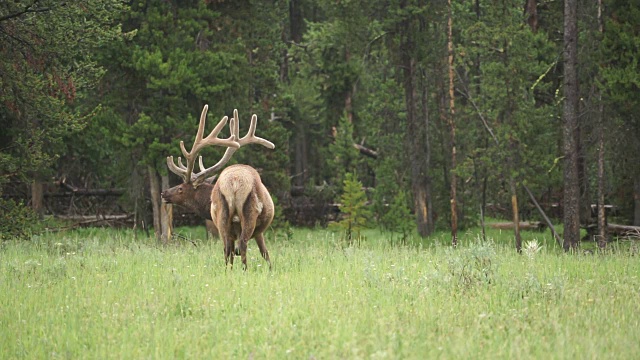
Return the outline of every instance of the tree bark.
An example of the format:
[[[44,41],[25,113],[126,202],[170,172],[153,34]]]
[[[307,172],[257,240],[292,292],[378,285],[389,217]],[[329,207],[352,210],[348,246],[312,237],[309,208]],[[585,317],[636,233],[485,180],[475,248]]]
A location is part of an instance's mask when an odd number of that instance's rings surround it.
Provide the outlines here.
[[[416,96],[415,81],[415,71],[416,67],[415,60],[409,54],[409,48],[411,45],[405,43],[405,48],[403,57],[405,102],[407,114],[407,144],[410,149],[409,153],[415,156],[410,160],[412,189],[414,204],[414,211],[419,234],[424,237],[430,234],[428,219],[427,195],[424,184],[423,157],[423,150],[421,146],[420,132],[417,122]]]
[[[424,126],[424,143],[425,151],[424,168],[425,172],[424,177],[426,204],[426,210],[427,212],[426,219],[429,235],[435,230],[433,211],[433,206],[431,190],[431,150],[429,138],[430,121],[428,103],[428,81],[426,73],[423,70],[422,83],[422,114]]]
[[[298,123],[295,139],[295,176],[293,179],[293,185],[300,186],[305,186],[307,179],[310,175],[307,173],[308,165],[308,155],[307,148],[308,146],[306,138],[306,128],[302,121],[298,121],[301,119],[295,119]]]
[[[522,250],[522,243],[520,231],[520,225],[518,204],[516,184],[515,180],[512,175],[510,182],[511,199],[512,211],[512,216],[514,225],[514,230],[515,244],[517,252],[520,253]]]
[[[447,44],[448,58],[449,92],[449,120],[451,148],[451,181],[450,194],[451,216],[451,227],[452,245],[457,247],[457,229],[458,225],[457,212],[457,202],[456,198],[457,178],[455,171],[457,165],[456,152],[456,144],[455,139],[456,135],[455,114],[454,79],[454,58],[453,45],[452,28],[453,24],[452,13],[452,7],[451,0],[448,0]]]
[[[578,108],[579,100],[577,66],[577,0],[564,0],[564,35],[563,39],[564,47],[563,57],[564,69],[563,87],[565,100],[563,106],[563,144],[564,166],[563,176],[564,180],[563,203],[564,212],[563,216],[564,230],[564,240],[563,247],[565,251],[577,249],[580,237],[580,219],[579,215],[580,199],[578,172],[578,151],[576,137],[576,131],[578,127]]]
[[[605,132],[604,123],[604,106],[600,98],[599,112],[598,117],[599,117],[598,136],[598,155],[597,164],[598,196],[597,207],[598,211],[597,215],[598,231],[598,245],[600,249],[605,249],[607,241],[606,226],[605,201],[605,166],[604,162],[605,160],[604,137]]]
[[[537,32],[538,26],[537,2],[537,1],[538,0],[526,0],[525,9],[525,14],[527,18],[527,22],[529,26],[533,32]]]
[[[31,206],[33,210],[39,219],[43,219],[44,215],[44,194],[43,183],[38,180],[34,180],[31,185]]]
[[[635,178],[634,183],[634,223],[632,223],[636,226],[640,226],[640,178]]]
[[[605,210],[605,170],[604,166],[605,156],[605,146],[604,139],[605,135],[604,108],[604,104],[602,100],[602,94],[600,90],[598,90],[599,107],[598,120],[599,125],[598,130],[598,140],[599,144],[598,151],[598,231],[599,239],[598,243],[600,248],[602,249],[606,248],[607,238],[606,215]],[[603,5],[602,0],[598,0],[598,10],[597,14],[599,29],[600,34],[604,34],[604,23],[602,15]]]
[[[171,241],[173,230],[173,205],[169,203],[161,202],[160,211],[161,240],[163,245],[168,245]],[[162,190],[169,189],[169,179],[168,175],[161,175]]]
[[[161,215],[160,214],[161,220],[160,218],[161,226],[161,243],[164,245],[168,245],[171,241],[173,230],[172,224],[173,224],[173,204],[163,202],[160,209]]]
[[[156,237],[158,241],[162,241],[161,235],[162,233],[161,210],[161,199],[160,195],[161,191],[161,185],[159,177],[154,167],[149,165],[147,168],[148,172],[150,189],[150,196],[152,205],[153,215],[153,222],[154,230]]]
[[[427,130],[422,128],[418,123],[417,95],[416,86],[417,65],[414,56],[415,45],[411,27],[411,19],[405,19],[401,25],[402,29],[400,49],[403,72],[403,84],[405,100],[407,128],[405,137],[406,139],[406,146],[412,156],[409,160],[411,171],[411,182],[414,210],[418,232],[423,237],[430,235],[430,224],[428,220],[429,215],[427,198],[428,192],[425,184],[425,180],[428,175],[425,163],[424,136],[421,135]]]
[[[598,197],[597,204],[598,214],[597,212],[598,235],[598,245],[601,250],[605,248],[607,243],[606,213],[605,212],[605,138],[605,133],[606,131],[604,117],[604,105],[602,97],[602,93],[600,89],[596,88],[599,105],[598,110],[598,125],[597,130],[598,134],[597,165],[597,173],[598,187],[597,191]],[[604,33],[604,24],[602,16],[602,0],[597,0],[597,15],[599,31],[601,35]]]

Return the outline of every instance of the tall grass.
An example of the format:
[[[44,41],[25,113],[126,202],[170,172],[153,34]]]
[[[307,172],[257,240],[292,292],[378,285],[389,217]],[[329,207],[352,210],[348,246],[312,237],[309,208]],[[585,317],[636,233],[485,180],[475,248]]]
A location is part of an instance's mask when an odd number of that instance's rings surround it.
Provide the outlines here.
[[[243,273],[241,266],[225,269],[220,241],[205,241],[202,229],[179,229],[186,240],[176,240],[176,245],[161,248],[151,239],[127,231],[88,230],[35,237],[29,242],[4,242],[0,251],[0,358],[135,358],[348,359],[503,358],[601,358],[634,359],[640,354],[640,260],[622,249],[606,255],[565,254],[556,250],[545,234],[531,233],[543,250],[526,255],[517,255],[509,243],[509,234],[491,233],[487,242],[482,242],[474,231],[463,234],[459,248],[450,249],[446,233],[425,241],[401,246],[390,245],[390,236],[370,230],[357,246],[345,247],[336,235],[324,230],[295,230],[292,237],[269,235],[267,243],[274,267],[270,272],[253,243],[249,245],[249,270]]]

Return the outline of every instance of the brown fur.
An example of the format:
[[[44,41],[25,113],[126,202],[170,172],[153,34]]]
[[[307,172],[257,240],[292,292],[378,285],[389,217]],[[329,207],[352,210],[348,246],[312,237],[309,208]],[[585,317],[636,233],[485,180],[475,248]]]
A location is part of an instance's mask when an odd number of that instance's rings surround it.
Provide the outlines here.
[[[213,188],[211,195],[211,217],[217,228],[223,241],[224,246],[225,262],[233,264],[234,241],[238,240],[238,247],[244,270],[247,266],[246,252],[249,239],[254,238],[263,257],[271,267],[269,256],[265,243],[263,234],[273,220],[274,214],[274,204],[268,191],[263,184],[257,170],[247,165],[234,165],[226,168],[220,175]]]
[[[184,183],[162,191],[161,196],[163,201],[181,206],[190,212],[194,213],[206,220],[212,220],[210,211],[211,203],[211,193],[213,189],[213,185],[209,184],[202,184],[196,187],[191,183]]]

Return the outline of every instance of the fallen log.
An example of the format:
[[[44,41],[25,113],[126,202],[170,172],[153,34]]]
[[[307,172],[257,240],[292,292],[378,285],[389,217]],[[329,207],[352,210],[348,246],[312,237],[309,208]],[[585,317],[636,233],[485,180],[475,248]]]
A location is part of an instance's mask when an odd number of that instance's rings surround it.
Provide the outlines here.
[[[120,196],[125,193],[125,189],[120,188],[108,189],[93,189],[77,188],[73,190],[54,192],[48,192],[43,195],[46,197],[59,197],[82,196]]]
[[[546,226],[544,223],[537,221],[530,222],[529,220],[525,222],[519,222],[519,228],[522,230],[530,230],[543,231]],[[514,222],[498,222],[496,223],[489,223],[488,226],[495,229],[509,230],[514,228]]]
[[[125,188],[94,189],[86,188],[80,188],[73,185],[67,182],[65,177],[61,179],[57,180],[56,179],[55,184],[59,186],[60,191],[53,192],[49,192],[45,193],[45,197],[63,197],[75,195],[94,196],[120,196],[124,194],[126,190]]]
[[[54,217],[58,219],[64,220],[85,222],[98,221],[108,221],[125,220],[134,216],[131,214],[118,214],[116,215],[55,215]]]
[[[616,235],[622,237],[631,237],[640,238],[640,226],[623,225],[608,223],[607,226],[607,232],[612,235]]]

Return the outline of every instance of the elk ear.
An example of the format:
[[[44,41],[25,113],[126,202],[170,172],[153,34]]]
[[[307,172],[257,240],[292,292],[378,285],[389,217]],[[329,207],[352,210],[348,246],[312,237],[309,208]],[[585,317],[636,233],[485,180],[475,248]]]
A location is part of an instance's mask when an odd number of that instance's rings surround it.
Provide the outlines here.
[[[209,184],[213,184],[217,178],[218,176],[217,174],[204,180],[204,183]]]
[[[206,179],[204,177],[201,177],[197,178],[192,181],[192,185],[194,189],[197,189],[201,184],[205,183]]]

